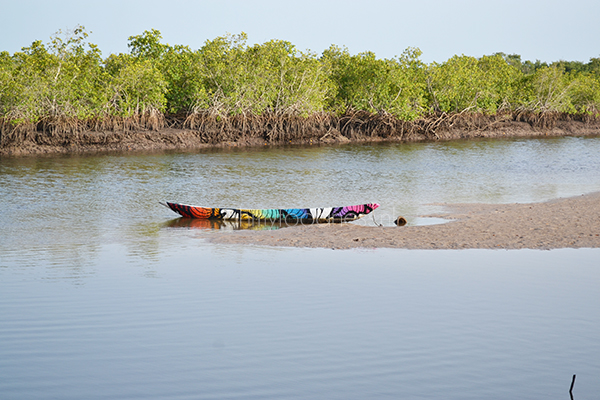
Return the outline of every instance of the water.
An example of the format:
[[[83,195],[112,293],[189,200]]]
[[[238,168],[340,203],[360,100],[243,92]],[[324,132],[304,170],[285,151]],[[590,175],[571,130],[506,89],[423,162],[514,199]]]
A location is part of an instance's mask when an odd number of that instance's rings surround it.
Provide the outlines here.
[[[327,206],[379,201],[383,206],[375,212],[377,222],[386,223],[396,214],[405,215],[410,223],[427,223],[418,216],[440,208],[431,202],[528,202],[600,191],[600,138],[564,138],[560,139],[218,151],[202,153],[71,157],[2,158],[0,166],[0,399],[93,398],[153,399],[292,398],[522,399],[567,398],[572,375],[577,374],[574,398],[594,398],[600,390],[600,346],[599,249],[536,251],[445,251],[288,249],[214,245],[206,242],[207,231],[178,225],[177,217],[157,201],[170,200],[205,205],[248,207]]]

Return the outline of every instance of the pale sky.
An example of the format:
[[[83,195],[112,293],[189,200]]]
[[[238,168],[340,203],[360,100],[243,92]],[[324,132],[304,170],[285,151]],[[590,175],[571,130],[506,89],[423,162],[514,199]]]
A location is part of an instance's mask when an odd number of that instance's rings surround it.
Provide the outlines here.
[[[483,1],[471,0],[446,1],[438,0],[387,1],[381,0],[309,1],[257,0],[253,1],[119,0],[88,1],[82,0],[0,0],[0,51],[15,52],[37,40],[47,42],[56,31],[70,29],[82,24],[90,34],[88,41],[97,44],[105,57],[112,53],[128,52],[127,38],[153,28],[161,31],[164,43],[188,45],[193,49],[199,49],[205,41],[230,33],[235,34],[245,31],[248,35],[248,44],[262,43],[271,39],[288,40],[300,50],[310,50],[318,54],[333,44],[347,47],[351,54],[372,50],[378,58],[392,58],[408,47],[419,47],[423,53],[421,59],[426,62],[442,62],[453,56],[462,54],[478,57],[495,53],[520,54],[523,60],[539,60],[549,62],[561,60],[588,62],[591,57],[600,57],[600,0],[515,0]]]

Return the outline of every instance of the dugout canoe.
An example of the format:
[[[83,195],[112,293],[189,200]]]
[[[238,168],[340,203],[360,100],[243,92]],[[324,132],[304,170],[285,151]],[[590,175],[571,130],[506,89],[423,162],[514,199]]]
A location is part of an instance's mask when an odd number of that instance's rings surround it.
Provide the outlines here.
[[[246,220],[259,221],[277,221],[309,223],[350,222],[358,219],[370,213],[377,208],[380,204],[372,203],[341,207],[311,208],[267,209],[249,209],[219,208],[203,207],[169,202],[161,203],[183,217],[189,218],[215,220],[235,220],[242,221]]]

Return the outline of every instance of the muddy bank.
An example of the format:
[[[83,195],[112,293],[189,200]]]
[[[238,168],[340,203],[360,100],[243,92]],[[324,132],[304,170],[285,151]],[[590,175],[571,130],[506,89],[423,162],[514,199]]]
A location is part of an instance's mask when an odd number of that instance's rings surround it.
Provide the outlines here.
[[[550,117],[511,115],[485,116],[481,115],[444,115],[411,122],[400,121],[392,117],[360,113],[339,117],[327,116],[317,119],[294,118],[249,120],[233,119],[226,121],[198,121],[186,128],[184,122],[175,120],[167,127],[157,129],[101,130],[85,130],[80,132],[62,131],[48,131],[45,127],[11,136],[5,133],[0,148],[0,155],[18,155],[114,152],[137,152],[183,150],[191,150],[218,147],[238,147],[299,144],[323,144],[373,142],[381,141],[398,142],[430,141],[462,139],[575,136],[600,135],[600,120],[557,115]]]
[[[453,220],[445,224],[422,226],[387,227],[368,226],[353,224],[329,224],[283,228],[275,231],[250,231],[216,232],[210,235],[210,241],[215,243],[297,247],[310,247],[339,249],[362,248],[449,249],[545,249],[568,248],[600,248],[600,193],[586,195],[540,203],[524,204],[460,204],[446,205],[449,214],[429,215]]]

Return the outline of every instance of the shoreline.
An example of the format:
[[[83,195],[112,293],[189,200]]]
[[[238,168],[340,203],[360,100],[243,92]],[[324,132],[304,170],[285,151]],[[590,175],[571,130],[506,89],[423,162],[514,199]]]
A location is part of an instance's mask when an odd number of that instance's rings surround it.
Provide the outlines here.
[[[194,151],[206,149],[231,148],[259,148],[267,146],[306,145],[333,145],[337,144],[385,142],[392,143],[459,140],[533,138],[575,136],[600,136],[600,121],[586,122],[571,120],[559,120],[552,127],[544,128],[534,126],[528,122],[510,121],[485,121],[472,125],[452,125],[431,133],[416,132],[408,133],[398,130],[380,133],[362,127],[343,133],[336,129],[329,131],[316,130],[295,139],[285,140],[266,139],[264,134],[257,132],[253,135],[239,135],[231,140],[209,141],[197,130],[173,128],[155,130],[107,131],[85,131],[77,134],[49,137],[41,133],[32,134],[28,139],[16,144],[0,145],[0,156],[23,156],[75,154],[128,153],[140,153],[174,151]],[[377,130],[376,126],[371,128]]]
[[[362,248],[443,249],[533,249],[546,250],[564,248],[600,248],[600,191],[579,196],[552,200],[540,203],[490,204],[443,204],[448,213],[425,216],[452,220],[442,224],[419,226],[389,227],[371,227],[353,224],[329,224],[288,227],[272,231],[255,231],[241,230],[230,232],[212,232],[208,242],[223,244],[343,249]]]

